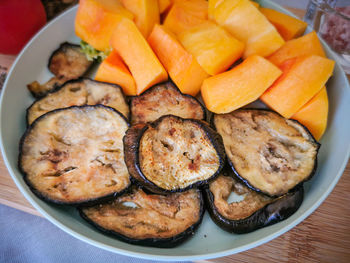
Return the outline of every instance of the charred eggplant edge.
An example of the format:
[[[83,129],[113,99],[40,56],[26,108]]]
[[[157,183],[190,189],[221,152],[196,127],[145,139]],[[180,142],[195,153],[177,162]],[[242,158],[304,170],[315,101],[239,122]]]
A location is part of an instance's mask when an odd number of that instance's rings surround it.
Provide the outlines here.
[[[131,238],[119,233],[112,230],[106,229],[95,222],[86,216],[86,215],[83,211],[83,207],[79,207],[77,208],[81,217],[87,222],[102,232],[130,244],[137,245],[162,248],[172,248],[177,246],[191,237],[195,232],[201,223],[202,222],[205,210],[204,199],[203,194],[200,189],[195,189],[199,195],[200,201],[200,205],[199,220],[182,232],[172,237],[166,238],[153,238],[137,239]]]
[[[185,119],[178,116],[172,115],[164,115],[159,118],[155,121],[151,123],[146,124],[139,132],[137,139],[134,145],[135,157],[134,166],[133,168],[137,175],[135,179],[139,178],[142,186],[146,188],[152,192],[159,194],[165,194],[177,192],[181,192],[204,185],[218,176],[224,166],[226,156],[222,138],[218,133],[209,126],[209,124],[204,121],[195,119]],[[193,122],[197,125],[203,130],[215,149],[219,159],[219,166],[217,171],[209,178],[205,180],[199,181],[185,187],[172,190],[169,190],[161,188],[146,178],[141,169],[139,160],[139,144],[142,137],[145,132],[150,126],[155,127],[165,118],[169,117],[173,117],[182,121],[189,121]]]
[[[316,140],[308,129],[302,124],[298,121],[293,119],[287,119],[282,116],[276,112],[270,109],[245,108],[241,108],[243,109],[239,109],[236,111],[248,110],[265,111],[274,113],[287,120],[294,122],[304,128],[308,135],[311,142],[316,146],[317,146],[316,153],[317,151],[313,169],[312,170],[308,176],[302,181],[297,184],[294,188],[290,189],[287,193],[291,191],[298,186],[303,184],[305,182],[310,180],[314,175],[316,173],[318,161],[317,158],[318,152],[321,146],[321,144]],[[270,194],[259,189],[251,185],[249,181],[241,176],[236,169],[234,165],[228,156],[226,154],[226,159],[233,172],[237,179],[249,188],[257,192],[273,198],[276,198],[283,195],[270,195]],[[213,114],[211,118],[210,123],[214,130],[217,130],[215,125],[215,121],[214,119],[217,114]]]
[[[235,220],[228,219],[218,212],[214,202],[214,195],[207,186],[204,190],[203,188],[205,202],[208,212],[213,222],[218,226],[226,231],[231,233],[242,234],[248,233],[279,222],[284,220],[288,218],[296,212],[302,204],[304,196],[304,191],[303,184],[299,184],[283,196],[280,197],[258,210],[248,217],[243,219]],[[294,205],[290,206],[283,207],[283,205],[291,201],[292,201]]]
[[[131,109],[132,103],[134,99],[140,97],[149,93],[158,86],[160,85],[167,84],[171,84],[181,95],[195,100],[200,106],[202,110],[203,114],[203,119],[200,119],[204,121],[207,119],[207,110],[205,106],[195,97],[191,95],[183,93],[181,91],[171,79],[169,78],[168,80],[160,83],[158,83],[152,86],[140,95],[129,96],[130,117],[130,122],[132,121],[131,118]]]
[[[70,43],[66,41],[62,43],[61,43],[58,48],[53,51],[49,58],[48,62],[47,67],[51,73],[55,76],[57,76],[52,72],[51,72],[50,68],[51,62],[53,58],[57,53],[61,51],[61,50],[64,46],[68,46],[77,48],[81,49],[81,46],[78,44]],[[82,75],[84,75],[92,66],[95,62],[96,61],[92,61],[91,65],[90,65]],[[82,53],[85,57],[86,57],[84,53]]]
[[[126,105],[129,106],[129,108],[130,109],[130,106],[124,93],[122,88],[119,85],[111,83],[93,80],[93,79],[85,77],[80,77],[78,78],[69,80],[65,82],[65,83],[50,91],[43,96],[33,101],[33,102],[26,110],[26,114],[25,119],[26,117],[26,124],[28,128],[29,126],[29,111],[36,103],[41,101],[42,99],[46,98],[49,94],[57,92],[63,88],[66,85],[77,82],[81,82],[86,80],[91,81],[98,83],[107,84],[120,89],[124,99]],[[128,116],[124,116],[128,123],[129,125],[129,121],[131,117],[131,111],[129,110],[129,112]],[[103,106],[110,107],[105,105]],[[99,105],[99,104],[95,104],[95,105]],[[86,105],[82,105],[80,106],[84,106]],[[101,105],[103,105],[104,104],[100,104]],[[90,105],[93,106],[95,106],[94,105]],[[74,106],[69,106],[72,107]]]
[[[114,108],[100,104],[95,105],[72,106],[65,108],[60,108],[46,113],[37,118],[32,124],[28,126],[26,130],[20,139],[18,160],[17,162],[19,170],[22,174],[25,182],[30,189],[36,196],[42,200],[52,203],[60,205],[81,206],[91,206],[100,203],[106,202],[115,198],[121,195],[130,190],[133,180],[130,175],[129,178],[130,182],[127,187],[119,192],[115,192],[104,196],[98,197],[79,202],[66,202],[52,199],[38,191],[27,178],[27,173],[23,170],[21,162],[22,156],[22,150],[24,141],[27,136],[40,120],[47,117],[49,115],[57,112],[66,110],[74,108],[93,108],[97,107],[106,108],[115,112],[120,115],[129,128],[130,125],[125,116]]]

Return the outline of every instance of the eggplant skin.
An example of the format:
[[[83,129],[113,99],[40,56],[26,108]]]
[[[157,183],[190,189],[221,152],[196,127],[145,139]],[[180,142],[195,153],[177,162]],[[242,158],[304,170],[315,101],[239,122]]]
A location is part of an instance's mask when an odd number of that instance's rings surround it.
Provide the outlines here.
[[[106,152],[106,159],[97,158],[90,163],[91,169],[98,170],[99,175],[104,177],[100,183],[111,189],[103,189],[99,186],[91,185],[91,190],[87,196],[75,196],[66,190],[66,184],[75,184],[78,188],[85,186],[76,185],[75,182],[82,182],[80,176],[88,176],[88,171],[74,177],[68,183],[67,179],[62,178],[63,181],[48,181],[47,189],[41,185],[42,180],[35,181],[35,171],[30,169],[36,165],[28,165],[26,161],[32,162],[28,157],[35,159],[35,154],[28,154],[28,150],[32,148],[35,152],[35,144],[28,147],[27,137],[32,136],[31,133],[37,129],[41,122],[57,114],[61,114],[62,117],[65,112],[74,111],[95,111],[97,115],[99,111],[105,111],[118,118],[117,122],[123,122],[119,126],[126,125],[125,132],[129,125],[125,117],[119,112],[113,108],[101,105],[95,105],[91,106],[73,106],[68,108],[58,109],[47,113],[41,116],[37,119],[27,128],[20,141],[19,147],[18,166],[20,171],[23,175],[24,180],[34,194],[39,198],[45,201],[61,205],[82,206],[88,206],[111,200],[127,192],[131,186],[132,179],[128,173],[122,156],[121,166],[114,167],[113,158],[109,164],[108,156],[114,156],[113,152],[109,153],[110,148],[118,147],[114,142],[111,146],[109,143],[105,145],[103,140],[99,146],[97,153],[101,152]],[[65,154],[61,155],[55,154],[55,150],[49,152],[47,157],[46,154],[40,151],[40,155],[44,154],[45,159],[42,158],[38,159],[41,165],[45,162],[44,167],[48,166],[50,174],[43,174],[41,175],[51,180],[64,176],[66,172],[70,172],[75,169],[79,170],[81,165],[84,169],[84,162],[79,162],[70,157]],[[59,145],[68,143],[59,139],[52,139],[52,145],[59,144]],[[72,163],[69,167],[74,169],[63,169],[59,165],[66,166],[65,159]],[[105,172],[113,165],[114,177],[110,177],[110,172]],[[57,174],[52,174],[52,168],[63,173]],[[104,179],[109,182],[115,183],[111,185],[106,185]],[[63,197],[57,196],[56,191],[61,192]],[[48,142],[39,139],[38,142],[44,144]],[[115,159],[118,165],[121,160]],[[62,192],[60,186],[56,189],[57,185],[62,185]],[[88,154],[92,152],[85,149]],[[119,174],[117,179],[116,175],[117,171]],[[81,138],[82,134],[77,137]],[[93,184],[95,180],[91,180]],[[67,197],[64,196],[67,192]],[[122,140],[120,144],[122,147]],[[105,158],[102,154],[101,157]],[[46,170],[41,171],[46,172]]]
[[[290,190],[302,183],[311,179],[317,168],[317,156],[320,145],[314,138],[308,129],[297,121],[286,119],[277,113],[271,110],[261,109],[246,109],[237,110],[228,114],[214,115],[211,120],[211,124],[223,138],[227,157],[227,161],[238,179],[251,189],[269,196],[274,197],[282,196]],[[236,118],[236,125],[223,125],[218,122],[224,118]],[[253,162],[249,160],[244,152],[249,152],[251,157],[254,151],[261,156]],[[230,132],[237,134],[234,143],[231,142],[229,136]],[[266,141],[251,143],[252,135],[254,139],[259,137]],[[252,176],[252,174],[259,175],[254,182],[245,176],[247,175]],[[274,182],[270,185],[263,180],[265,172],[265,177],[269,177],[269,180]],[[273,119],[261,124],[261,118],[266,118],[264,117]],[[261,171],[258,173],[250,172],[257,167]],[[297,153],[293,155],[289,151],[296,151]],[[285,181],[287,177],[294,180]],[[300,169],[297,162],[305,162],[300,164]],[[246,120],[246,116],[250,116]],[[303,144],[299,141],[303,140]],[[303,158],[299,157],[303,154]],[[255,153],[254,158],[257,158]]]
[[[131,97],[130,105],[131,111],[131,124],[152,122],[162,116],[172,114],[184,118],[206,120],[206,109],[196,98],[190,95],[182,93],[173,82],[167,81],[153,86],[140,95]]]
[[[61,86],[50,92],[43,97],[34,101],[31,106],[27,108],[26,113],[27,127],[38,117],[50,111],[60,108],[66,108],[72,106],[95,105],[100,104],[114,108],[120,112],[129,120],[130,113],[129,106],[121,87],[119,85],[103,82],[93,80],[89,78],[81,77],[81,78],[70,80],[66,82]]]
[[[137,180],[139,184],[154,193],[165,194],[176,192],[181,192],[207,184],[211,180],[215,178],[219,174],[225,163],[225,153],[221,136],[217,133],[204,121],[193,119],[184,119],[180,117],[172,115],[166,115],[161,117],[153,123],[143,124],[139,124],[136,126],[132,126],[126,133],[126,135],[123,140],[124,142],[124,156],[129,172],[133,178]],[[209,140],[211,144],[215,149],[218,160],[218,168],[209,178],[193,182],[186,186],[169,189],[160,186],[148,179],[142,170],[140,162],[140,142],[143,136],[148,129],[154,129],[165,120],[169,118],[183,122],[192,122],[197,127],[201,129]],[[186,149],[182,150],[186,152]]]
[[[242,234],[248,233],[279,222],[285,220],[297,211],[303,202],[304,192],[303,185],[300,184],[282,197],[276,198],[276,200],[268,204],[254,213],[250,216],[246,218],[237,220],[231,220],[223,216],[214,205],[214,196],[207,186],[204,190],[203,189],[205,202],[207,209],[211,218],[217,226],[231,233]]]
[[[177,246],[181,244],[193,236],[195,232],[198,228],[202,222],[205,210],[204,200],[203,195],[199,189],[192,189],[191,191],[196,191],[199,196],[199,203],[200,201],[199,208],[200,206],[199,213],[199,217],[197,221],[186,229],[180,233],[174,236],[165,238],[140,238],[140,239],[129,237],[110,229],[105,228],[98,223],[91,219],[84,210],[84,207],[78,207],[78,210],[81,217],[90,224],[102,232],[113,237],[130,244],[144,246],[162,248],[172,248]],[[140,188],[142,190],[146,190],[141,188]],[[111,203],[112,201],[108,202]]]

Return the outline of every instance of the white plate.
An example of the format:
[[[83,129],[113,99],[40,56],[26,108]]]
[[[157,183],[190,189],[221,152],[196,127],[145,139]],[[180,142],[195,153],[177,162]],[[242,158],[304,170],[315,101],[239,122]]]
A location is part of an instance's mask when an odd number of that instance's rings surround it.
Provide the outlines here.
[[[321,141],[322,145],[319,154],[319,163],[317,172],[312,180],[305,185],[305,198],[301,207],[293,216],[282,222],[248,234],[240,235],[231,234],[222,230],[213,223],[206,213],[202,224],[194,236],[188,241],[178,247],[170,249],[153,248],[131,245],[117,240],[101,233],[82,220],[74,208],[54,205],[46,203],[36,197],[30,190],[23,180],[17,166],[18,150],[19,141],[26,128],[25,121],[26,108],[32,103],[33,99],[26,88],[26,84],[35,80],[44,81],[48,80],[51,75],[47,68],[48,57],[63,41],[80,42],[74,33],[74,19],[77,8],[75,7],[62,14],[41,30],[28,44],[21,52],[8,75],[2,94],[0,109],[0,132],[1,148],[5,163],[13,179],[20,190],[33,206],[43,214],[50,221],[68,233],[84,241],[101,248],[118,253],[141,258],[167,260],[197,260],[225,256],[249,249],[271,240],[286,232],[306,218],[319,206],[332,190],[341,176],[349,157],[350,147],[350,89],[346,76],[337,63],[333,76],[327,85],[329,94],[329,102],[330,106],[328,127],[326,133]],[[260,1],[264,6],[287,12],[269,1]],[[325,46],[328,56],[334,58],[329,48]]]

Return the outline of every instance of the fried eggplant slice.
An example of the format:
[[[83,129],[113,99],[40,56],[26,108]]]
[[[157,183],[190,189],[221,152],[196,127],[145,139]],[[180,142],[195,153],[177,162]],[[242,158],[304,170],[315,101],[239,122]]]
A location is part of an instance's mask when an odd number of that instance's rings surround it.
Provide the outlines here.
[[[131,124],[152,122],[162,116],[172,114],[183,118],[198,119],[205,120],[206,116],[206,111],[202,104],[195,98],[186,94],[182,94],[178,88],[172,82],[167,82],[158,84],[149,89],[141,95],[133,97],[131,101]]]
[[[215,115],[213,121],[217,132],[222,136],[228,160],[235,174],[248,186],[255,190],[266,194],[272,197],[276,197],[285,194],[297,185],[311,178],[316,169],[317,163],[317,154],[320,146],[315,140],[306,128],[296,121],[286,119],[274,112],[266,110],[252,109],[242,109],[227,114]]]
[[[88,60],[83,52],[81,47],[77,45],[66,42],[61,44],[59,48],[53,52],[49,59],[48,68],[55,75],[50,80],[43,84],[40,84],[37,80],[27,85],[29,90],[35,98],[40,98],[44,96],[48,93],[56,89],[69,80],[78,78],[84,75],[86,71],[90,68],[93,62]]]
[[[223,167],[225,155],[221,137],[203,121],[192,119],[183,119],[177,116],[169,115],[165,115],[154,122],[143,126],[140,124],[129,129],[124,139],[125,161],[131,175],[150,191],[158,193],[180,192],[206,183],[217,175]]]
[[[286,219],[296,212],[302,203],[303,199],[303,186],[301,185],[284,195],[276,198],[269,197],[265,195],[252,190],[240,182],[231,175],[232,171],[228,169],[212,181],[204,191],[204,195],[208,211],[213,221],[220,227],[229,232],[239,234],[251,232],[260,228],[271,225]]]
[[[23,174],[26,182],[35,194],[41,198],[54,203],[71,205],[92,204],[110,199],[123,193],[130,185],[130,177],[124,161],[124,152],[122,139],[129,125],[123,115],[112,108],[101,105],[73,107],[48,112],[40,117],[27,129],[20,142],[19,167]]]
[[[86,57],[86,55],[82,52],[82,48],[78,45],[69,43],[64,41],[57,50],[55,50],[49,59],[48,67],[51,72],[57,77],[63,77],[67,79],[73,79],[81,77],[90,67],[94,61],[89,61]]]
[[[48,81],[43,84],[41,84],[37,81],[33,81],[32,83],[27,84],[27,87],[28,89],[35,98],[40,98],[44,96],[51,91],[55,90],[57,89],[67,81],[67,79],[63,77],[55,77],[57,76],[53,77]]]
[[[140,188],[135,187],[131,193],[124,194],[113,201],[108,203],[80,209],[80,213],[83,218],[103,232],[111,234],[121,240],[133,244],[156,247],[175,247],[193,235],[195,231],[202,221],[204,210],[203,200],[201,192],[197,189],[192,189],[182,193],[174,193],[166,195],[148,194]]]
[[[112,107],[122,113],[127,119],[129,116],[129,107],[123,94],[122,89],[118,85],[96,81],[86,78],[81,78],[67,82],[58,90],[48,94],[44,97],[34,102],[27,110],[27,123],[30,125],[35,119],[48,112],[60,108],[64,108],[72,106],[92,105],[101,104]]]

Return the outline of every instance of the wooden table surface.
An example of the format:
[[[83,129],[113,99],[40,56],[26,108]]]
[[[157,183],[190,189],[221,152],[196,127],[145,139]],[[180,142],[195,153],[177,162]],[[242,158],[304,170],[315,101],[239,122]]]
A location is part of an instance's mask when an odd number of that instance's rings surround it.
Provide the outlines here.
[[[237,254],[229,256],[201,262],[216,262],[223,263],[234,262],[238,263],[271,262],[286,262],[290,263],[299,262],[329,262],[346,263],[350,262],[350,163],[349,161],[343,175],[333,191],[318,209],[304,221],[285,234],[267,243],[253,249]],[[17,188],[7,170],[1,156],[0,159],[0,203],[41,217],[41,214],[30,205]],[[6,72],[10,67],[16,56],[0,55],[0,72]],[[290,9],[301,17],[303,10]]]

